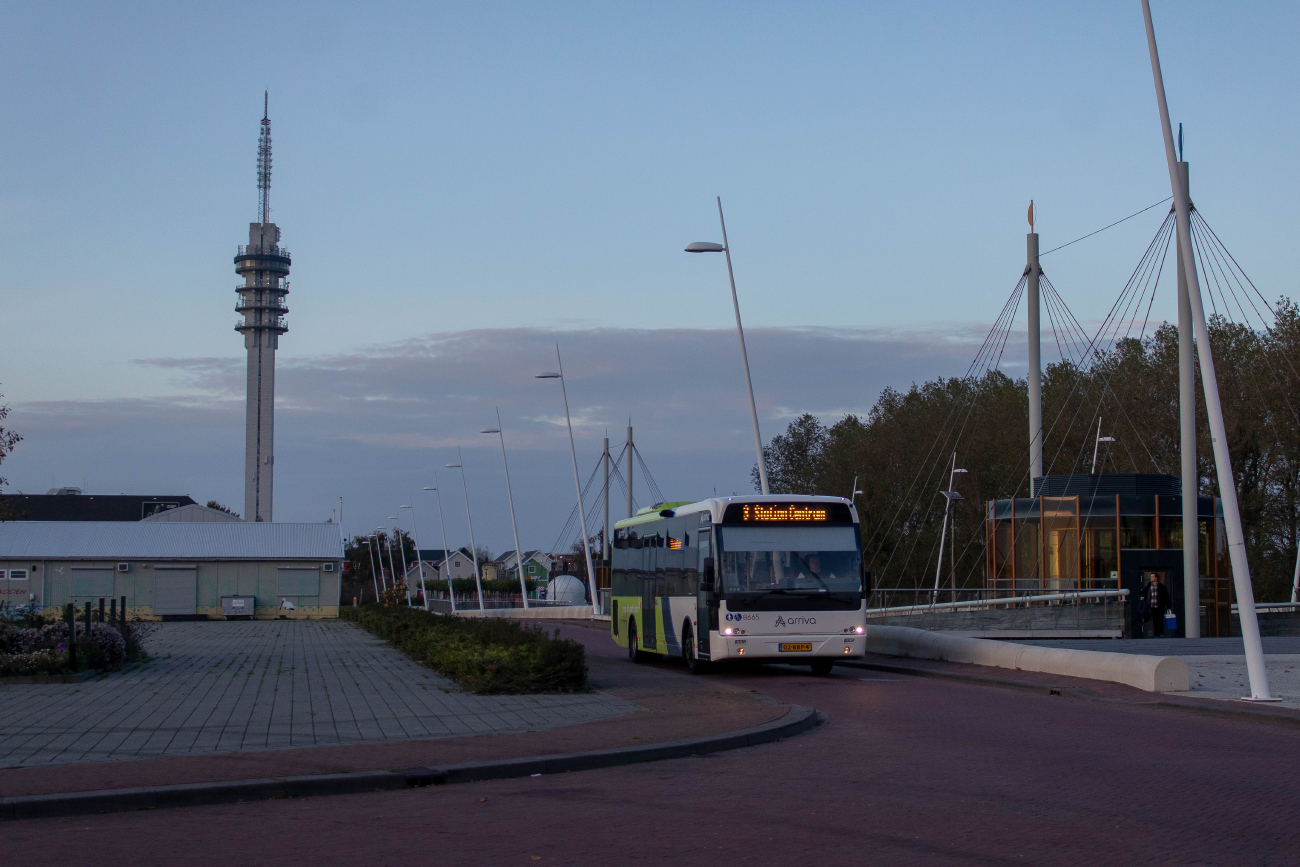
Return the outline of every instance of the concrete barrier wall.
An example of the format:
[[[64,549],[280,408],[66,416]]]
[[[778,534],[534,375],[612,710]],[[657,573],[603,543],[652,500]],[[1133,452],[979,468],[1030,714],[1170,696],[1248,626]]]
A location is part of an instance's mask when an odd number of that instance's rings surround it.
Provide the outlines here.
[[[1151,692],[1187,691],[1191,686],[1187,665],[1179,658],[1083,650],[1070,650],[1022,645],[1000,641],[952,636],[906,627],[868,625],[866,637],[866,652],[893,656],[947,661],[1121,683]]]

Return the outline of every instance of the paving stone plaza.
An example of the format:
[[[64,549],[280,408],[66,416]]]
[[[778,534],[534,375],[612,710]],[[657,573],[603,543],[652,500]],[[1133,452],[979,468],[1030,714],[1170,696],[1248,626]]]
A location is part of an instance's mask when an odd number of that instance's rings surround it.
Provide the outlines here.
[[[1174,695],[1235,701],[1250,694],[1242,638],[1237,638],[1093,640],[1049,640],[1027,641],[1022,643],[1068,649],[1091,650],[1136,654],[1178,656],[1188,666],[1192,690]],[[1280,636],[1267,636],[1262,639],[1270,689],[1278,707],[1300,709],[1300,637]]]
[[[609,694],[473,696],[358,627],[340,621],[248,621],[160,623],[148,646],[155,660],[137,669],[74,685],[0,685],[0,768],[58,763],[125,760],[275,749],[427,739],[486,733],[537,731],[636,711],[632,704]]]

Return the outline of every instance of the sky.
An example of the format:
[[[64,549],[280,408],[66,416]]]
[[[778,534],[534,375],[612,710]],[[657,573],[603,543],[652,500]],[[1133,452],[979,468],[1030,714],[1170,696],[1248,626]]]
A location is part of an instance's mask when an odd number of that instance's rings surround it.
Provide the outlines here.
[[[575,501],[558,385],[533,379],[563,349],[582,477],[594,467],[606,429],[619,441],[630,416],[656,482],[672,500],[747,488],[754,458],[723,257],[682,253],[688,241],[721,240],[715,196],[722,196],[765,438],[805,410],[829,420],[869,409],[882,388],[962,372],[1024,268],[1025,208],[1032,197],[1045,251],[1166,198],[1169,189],[1139,2],[1119,3],[504,3],[6,4],[0,34],[0,247],[5,251],[0,389],[24,441],[0,469],[14,491],[83,484],[89,492],[184,493],[242,508],[242,341],[235,332],[233,256],[256,212],[255,159],[263,90],[269,90],[275,154],[271,209],[294,261],[278,388],[275,519],[323,521],[344,497],[344,530],[357,533],[380,525],[463,449],[477,541],[499,552],[512,544],[499,445],[476,432],[503,416],[522,546],[550,548]],[[1295,296],[1296,163],[1298,6],[1153,2],[1173,122],[1183,122],[1195,204],[1267,297]],[[1158,208],[1042,260],[1053,283],[1085,324],[1104,315],[1164,216]],[[443,499],[452,545],[467,541],[459,479]],[[432,535],[437,502],[414,494],[423,536]],[[1172,294],[1163,293],[1153,314],[1173,318]]]

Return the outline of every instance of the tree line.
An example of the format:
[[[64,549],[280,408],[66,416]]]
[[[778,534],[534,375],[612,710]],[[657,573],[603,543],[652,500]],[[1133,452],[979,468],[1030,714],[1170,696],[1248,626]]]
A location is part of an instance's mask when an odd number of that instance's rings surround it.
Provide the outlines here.
[[[942,521],[952,453],[965,474],[956,476],[956,489],[964,497],[953,506],[949,540],[956,540],[956,586],[983,586],[985,549],[984,516],[988,500],[1030,496],[1028,465],[1028,402],[1026,381],[992,370],[976,378],[937,378],[901,391],[887,387],[865,417],[850,415],[828,425],[809,413],[799,416],[763,450],[772,492],[851,496],[856,476],[865,555],[878,587],[915,587],[932,585]],[[1282,297],[1271,329],[1257,329],[1213,315],[1208,324],[1224,415],[1233,478],[1240,502],[1248,555],[1257,599],[1288,600],[1296,558],[1300,486],[1300,307]],[[1180,474],[1177,328],[1165,323],[1143,339],[1126,338],[1095,354],[1089,365],[1065,361],[1047,366],[1043,379],[1044,469],[1049,475],[1090,472],[1099,418],[1103,434],[1116,438],[1099,449],[1097,472]],[[1199,369],[1196,373],[1199,495],[1219,496]]]

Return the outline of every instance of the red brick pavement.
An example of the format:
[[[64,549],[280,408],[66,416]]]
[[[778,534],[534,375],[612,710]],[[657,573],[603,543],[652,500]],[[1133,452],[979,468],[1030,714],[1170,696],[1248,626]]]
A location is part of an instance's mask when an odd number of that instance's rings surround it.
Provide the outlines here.
[[[82,863],[93,851],[95,863],[282,864],[592,864],[641,863],[777,865],[874,864],[1300,864],[1300,787],[1295,783],[1300,731],[1256,721],[1207,717],[1113,697],[1097,700],[858,670],[818,679],[797,670],[771,669],[717,676],[719,681],[827,711],[830,724],[788,741],[704,757],[574,774],[387,793],[15,823],[0,838],[11,863]],[[595,633],[590,634],[592,653],[612,653]]]

